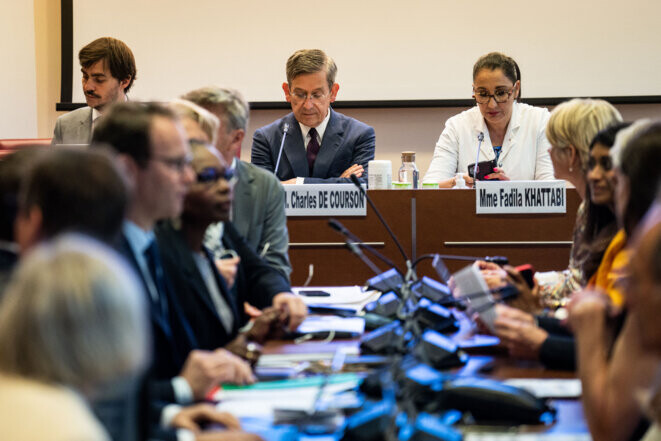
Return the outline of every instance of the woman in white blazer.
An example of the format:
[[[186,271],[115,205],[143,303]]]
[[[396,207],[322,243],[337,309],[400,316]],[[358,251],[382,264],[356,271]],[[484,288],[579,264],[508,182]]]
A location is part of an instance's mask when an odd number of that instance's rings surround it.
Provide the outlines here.
[[[545,136],[545,127],[550,115],[547,109],[534,107],[519,102],[521,91],[521,77],[519,67],[513,59],[501,53],[493,52],[479,58],[473,69],[473,95],[478,105],[447,120],[445,128],[436,145],[432,162],[422,182],[433,183],[438,182],[440,187],[452,187],[457,172],[467,173],[469,164],[476,162],[478,145],[480,145],[479,162],[497,159],[497,168],[485,179],[496,180],[538,180],[553,179],[553,168],[548,152],[550,145]],[[472,179],[466,175],[467,182],[472,184]]]

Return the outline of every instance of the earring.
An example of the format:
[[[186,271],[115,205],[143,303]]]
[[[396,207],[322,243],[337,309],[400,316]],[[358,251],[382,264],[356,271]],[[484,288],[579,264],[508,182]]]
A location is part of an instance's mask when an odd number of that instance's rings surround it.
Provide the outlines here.
[[[569,172],[573,172],[573,167],[570,166],[569,168]]]

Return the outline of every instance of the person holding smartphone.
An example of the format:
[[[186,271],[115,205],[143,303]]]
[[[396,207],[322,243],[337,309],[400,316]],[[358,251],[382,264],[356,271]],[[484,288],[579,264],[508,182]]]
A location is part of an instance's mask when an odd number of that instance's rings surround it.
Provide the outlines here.
[[[445,127],[437,142],[432,160],[422,182],[429,183],[439,182],[439,187],[446,188],[452,187],[457,173],[465,173],[466,182],[470,184],[474,181],[468,174],[469,165],[492,160],[491,165],[481,164],[479,175],[484,175],[484,180],[542,180],[553,179],[553,168],[548,152],[550,146],[545,135],[546,124],[549,118],[549,110],[521,103],[521,74],[517,63],[510,57],[498,52],[492,52],[479,58],[473,68],[473,96],[477,105],[447,120]],[[484,165],[489,167],[488,173],[484,173]]]

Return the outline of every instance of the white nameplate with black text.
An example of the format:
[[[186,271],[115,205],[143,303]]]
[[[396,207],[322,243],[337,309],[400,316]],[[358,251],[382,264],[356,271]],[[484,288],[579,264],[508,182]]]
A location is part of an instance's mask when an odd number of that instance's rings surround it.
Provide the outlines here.
[[[367,199],[355,185],[351,184],[305,184],[303,185],[284,185],[286,193],[285,208],[287,216],[366,216]]]
[[[496,181],[492,182],[480,181],[476,182],[476,214],[504,214],[527,213],[566,213],[566,183],[562,179],[552,181]]]

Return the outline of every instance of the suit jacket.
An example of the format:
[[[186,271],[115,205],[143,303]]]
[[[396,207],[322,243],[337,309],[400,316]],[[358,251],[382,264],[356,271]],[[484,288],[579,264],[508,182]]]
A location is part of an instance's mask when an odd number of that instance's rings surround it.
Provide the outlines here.
[[[236,335],[240,327],[247,322],[247,317],[243,311],[243,305],[246,301],[259,308],[269,307],[276,293],[290,291],[290,286],[284,275],[266,263],[246,244],[231,223],[226,223],[223,242],[226,247],[234,249],[241,258],[234,287],[229,291],[217,269],[210,254],[206,253],[221,293],[232,310],[234,321],[232,332],[228,334],[222,324],[205,283],[193,258],[192,253],[181,232],[173,226],[171,222],[163,222],[155,230],[162,258],[164,269],[172,283],[180,304],[193,329],[201,349],[213,350],[230,342]]]
[[[361,164],[365,170],[361,179],[366,181],[368,161],[374,159],[375,145],[375,134],[374,129],[359,121],[329,109],[331,113],[312,172],[310,174],[302,133],[298,122],[292,113],[256,131],[253,138],[251,163],[273,172],[275,168],[284,132],[284,126],[288,123],[288,130],[280,163],[276,175],[281,181],[297,177],[304,177],[304,183],[351,183],[350,179],[338,177],[353,164]]]
[[[232,214],[233,224],[239,233],[253,250],[259,254],[268,243],[268,248],[264,258],[269,264],[279,270],[288,278],[291,271],[291,266],[288,255],[288,234],[285,211],[285,193],[282,186],[274,175],[254,165],[244,161],[238,161],[237,169],[238,181],[234,188],[234,198],[232,206]]]
[[[18,255],[14,252],[8,249],[0,248],[0,298],[2,298],[2,294],[9,280],[13,270],[18,261]]]
[[[134,269],[142,282],[147,303],[150,307],[150,312],[153,344],[152,351],[152,364],[149,375],[151,379],[169,379],[179,374],[190,351],[198,347],[196,338],[175,295],[170,281],[168,272],[163,264],[165,276],[166,293],[159,293],[167,296],[168,308],[168,315],[163,318],[161,313],[152,307],[152,302],[147,284],[142,275],[140,268],[126,237],[122,235],[117,249],[127,260]]]
[[[70,112],[57,118],[52,141],[52,144],[89,144],[92,137],[92,108],[88,107],[83,107]]]

